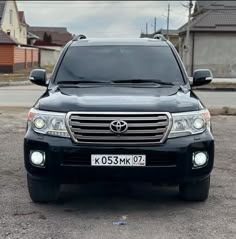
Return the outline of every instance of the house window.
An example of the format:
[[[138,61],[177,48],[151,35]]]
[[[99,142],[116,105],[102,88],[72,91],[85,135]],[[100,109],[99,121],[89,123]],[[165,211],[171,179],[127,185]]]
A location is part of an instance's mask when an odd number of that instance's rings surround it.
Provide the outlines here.
[[[9,22],[12,26],[13,22],[13,10],[10,10],[9,13]]]

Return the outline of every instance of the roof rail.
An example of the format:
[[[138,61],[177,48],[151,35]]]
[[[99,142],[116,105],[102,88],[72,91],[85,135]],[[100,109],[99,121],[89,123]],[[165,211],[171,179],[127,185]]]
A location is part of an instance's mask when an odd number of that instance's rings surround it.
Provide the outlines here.
[[[77,41],[82,39],[86,39],[87,37],[85,35],[81,34],[74,36],[72,40],[73,41]]]
[[[167,41],[167,39],[161,34],[155,34],[153,37],[154,39],[158,39],[163,41]]]

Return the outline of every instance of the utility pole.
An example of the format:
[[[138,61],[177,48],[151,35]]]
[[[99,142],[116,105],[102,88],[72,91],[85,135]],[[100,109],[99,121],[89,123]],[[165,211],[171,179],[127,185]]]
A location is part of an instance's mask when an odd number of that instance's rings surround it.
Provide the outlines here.
[[[188,11],[189,9],[188,18],[187,30],[186,35],[186,54],[187,52],[186,57],[186,63],[188,75],[190,72],[190,26],[191,16],[191,12],[193,5],[193,4],[192,0],[190,0],[189,2]]]
[[[154,21],[154,33],[156,33],[157,29],[156,31],[156,26],[157,20],[155,16]]]
[[[146,21],[146,37],[148,34],[148,23]]]
[[[170,12],[170,5],[168,2],[168,9],[167,22],[167,38],[169,41],[169,26]]]

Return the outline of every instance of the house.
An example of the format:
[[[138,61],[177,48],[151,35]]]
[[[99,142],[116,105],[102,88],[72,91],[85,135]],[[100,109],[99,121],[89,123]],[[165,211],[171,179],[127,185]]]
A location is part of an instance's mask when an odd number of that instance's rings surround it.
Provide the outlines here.
[[[0,3],[0,25],[1,31],[5,32],[6,33],[14,39],[17,43],[25,45],[27,44],[27,25],[25,21],[24,12],[19,12],[17,8],[16,1],[9,1],[1,0]]]
[[[197,0],[195,4],[194,10],[190,24],[190,33],[189,48],[186,40],[187,24],[186,24],[179,29],[179,34],[180,40],[179,49],[180,55],[185,65],[189,75],[191,75],[195,69],[206,68],[210,69],[215,77],[236,77],[236,1],[201,1]]]
[[[20,11],[20,13],[17,8],[16,1],[9,1],[1,0],[0,3],[0,73],[12,73],[20,70],[29,68],[33,67],[38,64],[38,49],[33,48],[31,47],[27,47],[27,25],[25,19],[24,12]]]
[[[141,33],[140,38],[152,38],[157,34],[162,34],[165,38],[169,38],[169,40],[177,49],[179,45],[179,39],[178,30],[169,30],[167,34],[167,30],[161,29],[157,31],[157,32],[149,34]]]
[[[28,39],[34,39],[33,40],[33,42],[30,40],[32,45],[33,45],[39,49],[39,63],[40,67],[44,68],[45,67],[54,66],[58,59],[61,51],[68,41],[72,40],[73,37],[72,34],[67,31],[67,28],[63,27],[40,27],[30,26],[28,29]]]
[[[34,36],[38,36],[39,39],[36,40],[34,44],[36,46],[40,46],[59,47],[64,47],[67,42],[71,40],[72,40],[73,37],[72,34],[67,31],[67,28],[63,27],[39,27],[31,26],[30,25],[29,30],[30,33],[36,35]]]

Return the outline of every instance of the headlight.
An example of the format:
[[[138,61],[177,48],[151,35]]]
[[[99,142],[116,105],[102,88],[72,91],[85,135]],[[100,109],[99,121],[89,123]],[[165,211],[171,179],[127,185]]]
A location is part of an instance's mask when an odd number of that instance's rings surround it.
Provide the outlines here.
[[[199,134],[203,132],[208,128],[210,129],[210,114],[208,110],[203,110],[199,111],[190,112],[182,113],[178,113],[172,114],[173,119],[173,123],[172,128],[170,132],[169,137],[170,138],[185,136]]]
[[[66,128],[65,123],[65,119],[66,115],[65,113],[61,113],[42,111],[34,109],[31,109],[28,115],[28,122],[34,131],[41,134],[51,135],[55,136],[64,137],[70,137]]]
[[[46,123],[45,119],[44,119],[40,117],[36,117],[33,122],[34,126],[38,129],[41,129],[45,127]]]

